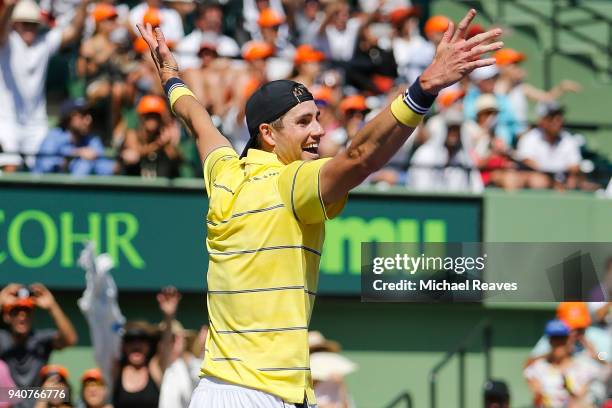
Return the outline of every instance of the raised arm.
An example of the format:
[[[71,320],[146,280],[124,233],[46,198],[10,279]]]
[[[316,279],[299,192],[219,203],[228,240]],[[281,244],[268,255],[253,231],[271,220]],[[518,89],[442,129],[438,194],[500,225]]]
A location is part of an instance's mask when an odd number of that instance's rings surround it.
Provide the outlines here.
[[[480,59],[483,54],[503,48],[503,42],[491,42],[501,35],[501,29],[494,29],[467,40],[465,38],[470,23],[477,13],[473,9],[468,12],[455,31],[452,21],[437,49],[433,62],[420,77],[419,81],[410,88],[403,100],[399,99],[383,110],[359,131],[347,149],[336,156],[323,166],[320,177],[322,199],[327,205],[339,200],[362,182],[372,173],[383,167],[404,143],[418,125],[421,117],[429,108],[440,90],[457,82],[476,68],[495,64],[495,58]],[[408,101],[408,95],[411,95],[412,108]]]
[[[4,46],[7,40],[11,29],[10,20],[13,10],[18,0],[4,0],[4,4],[0,8],[0,47]]]
[[[204,161],[208,154],[219,147],[226,146],[231,147],[230,143],[218,130],[213,124],[209,114],[196,97],[192,95],[185,95],[177,100],[172,107],[174,113],[182,122],[187,128],[196,140],[196,142],[201,160]],[[153,29],[149,23],[146,26],[138,25],[138,29],[150,48],[152,56],[154,61],[163,86],[167,88],[166,84],[180,80],[178,66],[166,43],[162,32],[160,28]]]
[[[35,302],[37,306],[48,311],[54,322],[58,330],[53,346],[56,350],[75,345],[78,340],[77,334],[70,320],[65,314],[49,290],[43,285],[39,283],[30,285],[33,289]]]
[[[71,44],[77,40],[81,36],[84,26],[87,15],[87,9],[88,5],[93,1],[91,0],[82,0],[79,4],[76,11],[75,15],[70,24],[66,27],[62,33],[61,44],[62,48]]]

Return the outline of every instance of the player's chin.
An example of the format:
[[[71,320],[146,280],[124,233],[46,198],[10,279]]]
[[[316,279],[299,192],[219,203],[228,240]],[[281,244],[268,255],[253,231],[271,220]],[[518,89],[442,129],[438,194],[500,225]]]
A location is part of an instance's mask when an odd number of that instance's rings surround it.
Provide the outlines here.
[[[321,156],[317,153],[313,153],[305,150],[302,150],[301,159],[306,161],[307,160],[313,160],[321,158],[319,157]]]

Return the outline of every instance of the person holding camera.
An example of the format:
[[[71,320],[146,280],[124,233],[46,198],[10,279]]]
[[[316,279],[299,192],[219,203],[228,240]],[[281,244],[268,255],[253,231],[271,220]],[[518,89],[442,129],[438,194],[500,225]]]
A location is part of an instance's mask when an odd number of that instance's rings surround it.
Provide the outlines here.
[[[40,386],[39,372],[47,363],[52,351],[75,345],[78,339],[77,334],[72,324],[59,305],[50,291],[43,285],[39,283],[33,284],[28,287],[15,283],[10,283],[0,291],[0,304],[2,308],[4,322],[9,329],[0,329],[0,359],[6,362],[16,385],[21,388]],[[55,324],[56,329],[33,329],[33,323],[34,311],[35,307],[47,310]]]

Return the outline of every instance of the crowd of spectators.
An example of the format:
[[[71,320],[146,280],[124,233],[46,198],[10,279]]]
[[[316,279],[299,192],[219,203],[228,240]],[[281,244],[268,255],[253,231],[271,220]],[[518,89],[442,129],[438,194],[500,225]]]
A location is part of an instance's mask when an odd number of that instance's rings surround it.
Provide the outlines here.
[[[0,329],[0,386],[6,390],[37,387],[54,392],[42,398],[15,399],[14,403],[0,401],[0,407],[32,408],[69,408],[78,406],[84,408],[126,408],[133,407],[186,408],[199,381],[200,369],[204,354],[208,326],[204,325],[197,331],[187,329],[175,318],[182,295],[173,287],[165,288],[156,295],[162,319],[158,325],[142,320],[132,320],[125,322],[121,329],[119,352],[115,356],[109,347],[101,347],[108,354],[101,356],[112,366],[109,373],[98,367],[87,369],[79,377],[80,394],[74,392],[72,379],[66,366],[49,362],[52,351],[76,345],[78,339],[74,327],[49,290],[41,284],[26,286],[11,282],[0,291],[0,300],[5,328]],[[313,379],[320,408],[348,407],[355,406],[343,378],[357,369],[356,364],[340,354],[341,347],[337,342],[326,339],[320,332],[309,332],[309,341]],[[55,325],[55,329],[39,329],[33,324],[36,308],[48,311]],[[93,350],[98,358],[100,350]]]
[[[407,0],[361,0],[348,3],[343,0],[255,0],[233,1],[155,0],[120,2],[112,0],[40,0],[4,0],[0,13],[0,147],[0,170],[83,175],[125,175],[159,177],[201,176],[201,168],[193,141],[170,113],[146,44],[137,34],[136,24],[145,23],[161,27],[175,54],[184,79],[210,113],[215,124],[240,152],[248,139],[244,109],[246,100],[258,86],[273,79],[292,78],[311,89],[321,112],[320,120],[327,133],[319,147],[322,156],[331,156],[347,146],[363,124],[411,82],[415,80],[432,59],[449,19],[440,15],[427,17]],[[538,89],[527,82],[523,53],[506,47],[494,55],[498,65],[475,70],[469,78],[439,95],[435,109],[387,166],[367,181],[381,185],[403,185],[416,190],[479,191],[489,186],[507,189],[544,188],[595,190],[600,186],[588,181],[581,167],[581,140],[564,129],[564,107],[557,102],[563,93],[580,91],[580,84],[566,80],[549,90]],[[61,104],[57,125],[49,130],[45,96],[45,78],[50,58],[62,48],[72,59],[69,100]],[[536,124],[528,123],[528,100],[538,103]],[[476,23],[467,36],[477,35],[485,30]]]

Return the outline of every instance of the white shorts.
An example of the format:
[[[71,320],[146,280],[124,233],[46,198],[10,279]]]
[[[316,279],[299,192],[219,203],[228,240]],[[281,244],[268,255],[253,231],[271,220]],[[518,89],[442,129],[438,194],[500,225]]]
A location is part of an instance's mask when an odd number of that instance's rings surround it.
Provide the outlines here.
[[[189,408],[295,408],[294,404],[285,402],[278,397],[262,391],[222,381],[214,377],[204,377],[200,381],[197,387],[193,392]],[[316,408],[316,405],[309,405],[309,408]]]
[[[34,155],[38,152],[41,145],[48,132],[48,127],[46,123],[19,124],[11,120],[0,118],[0,143],[5,153],[0,153],[0,166],[11,165],[19,166],[23,162],[21,154],[30,155]],[[33,167],[35,160],[35,156],[27,156],[26,160],[29,167]]]

